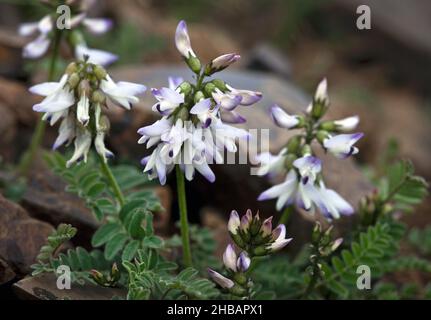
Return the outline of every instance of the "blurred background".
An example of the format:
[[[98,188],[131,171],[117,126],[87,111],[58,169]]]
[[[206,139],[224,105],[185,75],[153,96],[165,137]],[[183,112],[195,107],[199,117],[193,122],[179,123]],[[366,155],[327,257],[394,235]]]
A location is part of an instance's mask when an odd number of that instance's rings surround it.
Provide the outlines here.
[[[379,166],[388,149],[399,157],[411,158],[419,174],[431,181],[431,122],[431,36],[431,2],[426,0],[216,0],[105,0],[92,7],[90,16],[112,18],[115,27],[105,35],[87,38],[89,46],[116,53],[121,57],[109,70],[129,80],[138,80],[147,85],[160,84],[161,71],[182,63],[173,41],[176,25],[181,18],[187,21],[193,46],[202,61],[206,62],[223,53],[236,52],[242,55],[241,62],[234,66],[239,72],[250,71],[250,76],[264,80],[257,83],[250,80],[251,89],[260,89],[266,95],[275,95],[247,114],[259,120],[269,101],[275,101],[291,110],[304,108],[319,81],[324,77],[328,77],[331,102],[330,116],[333,120],[357,113],[361,118],[360,129],[367,135],[359,145],[361,152],[354,163],[343,169],[336,164],[332,170],[338,174],[333,179],[333,187],[353,201],[364,195],[370,188],[365,181],[371,167]],[[30,61],[21,59],[21,48],[28,40],[16,35],[19,23],[38,20],[44,13],[44,8],[33,0],[0,0],[0,153],[4,164],[15,162],[28,142],[37,117],[31,110],[32,101],[37,101],[26,92],[29,85],[45,78],[47,61]],[[188,186],[193,222],[212,226],[223,225],[228,212],[232,209],[261,208],[267,216],[273,213],[274,204],[258,204],[253,200],[262,188],[263,179],[255,178],[248,180],[234,179],[233,172],[226,168],[217,168],[218,181],[210,187],[199,178]],[[154,116],[150,111],[152,100],[148,92],[146,100],[132,115],[114,114],[111,148],[126,161],[137,164],[145,150],[136,145],[136,128],[152,121]],[[431,222],[429,211],[431,204],[429,197],[415,213],[404,218],[412,227],[422,228]],[[356,11],[360,4],[367,4],[371,10],[371,30],[359,30],[356,23],[359,16]],[[36,200],[27,195],[23,205],[30,211],[34,211]],[[56,132],[56,127],[48,132],[47,147],[53,142]],[[165,200],[173,205],[171,221],[176,220],[176,201]],[[175,199],[171,190],[164,194],[170,199]],[[42,217],[40,206],[35,216]],[[290,88],[280,93],[279,88]]]

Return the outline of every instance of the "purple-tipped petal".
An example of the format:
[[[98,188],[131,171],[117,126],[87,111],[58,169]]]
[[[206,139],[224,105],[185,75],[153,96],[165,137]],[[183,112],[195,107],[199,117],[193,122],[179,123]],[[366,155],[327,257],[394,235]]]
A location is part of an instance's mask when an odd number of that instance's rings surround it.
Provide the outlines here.
[[[272,221],[273,217],[272,216],[270,217],[264,221],[261,228],[262,234],[264,237],[271,234],[272,230]]]
[[[232,210],[228,223],[228,228],[229,232],[235,235],[236,234],[237,234],[239,226],[240,226],[240,219],[237,211],[236,210]]]
[[[224,112],[221,112],[221,120],[224,122],[234,124],[239,124],[244,123],[246,122],[246,118],[245,118],[238,113],[234,111],[229,111],[231,112],[226,111],[222,111]]]
[[[248,257],[247,253],[243,251],[240,255],[237,261],[237,267],[238,271],[242,272],[246,272],[248,269],[251,263],[251,259]]]
[[[236,267],[237,260],[237,256],[233,247],[231,244],[228,244],[223,255],[223,262],[227,269],[229,269],[234,272],[238,271],[237,270]]]
[[[181,20],[178,25],[176,30],[175,39],[175,43],[178,50],[183,57],[187,59],[191,56],[194,57],[196,56],[191,47],[191,43],[187,28],[186,22],[183,20]]]
[[[225,277],[219,273],[209,268],[207,269],[210,278],[221,287],[225,289],[229,289],[233,287],[235,285],[233,281]]]
[[[278,126],[284,128],[289,129],[293,128],[299,124],[299,119],[295,116],[288,115],[284,110],[277,105],[273,105],[270,109],[271,118],[272,118],[274,123]]]
[[[205,99],[204,99],[195,104],[190,111],[191,114],[200,114],[206,112],[211,108],[212,100],[209,98]]]

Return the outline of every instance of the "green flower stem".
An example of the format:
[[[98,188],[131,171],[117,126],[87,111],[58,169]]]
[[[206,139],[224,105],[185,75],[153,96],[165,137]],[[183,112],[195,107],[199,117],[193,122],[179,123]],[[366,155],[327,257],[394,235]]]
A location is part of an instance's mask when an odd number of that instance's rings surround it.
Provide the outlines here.
[[[186,193],[185,188],[185,182],[184,175],[179,166],[180,165],[176,165],[176,173],[177,187],[178,199],[180,214],[180,224],[181,234],[183,249],[183,262],[186,267],[192,267],[192,259],[190,246],[189,229],[187,213]]]
[[[290,205],[286,207],[281,216],[279,219],[278,223],[286,225],[288,222],[290,217],[294,210],[293,206]]]
[[[100,162],[101,168],[101,169],[113,191],[115,196],[117,199],[122,208],[125,203],[125,199],[123,194],[109,166],[105,161],[102,156],[98,156]]]
[[[20,162],[18,166],[18,172],[23,175],[27,174],[31,164],[32,164],[43,139],[45,131],[46,126],[46,122],[42,120],[42,117],[40,117],[33,133],[29,147],[22,157]],[[48,74],[48,81],[53,81],[55,74],[56,67],[59,50],[62,34],[61,30],[56,30],[53,43],[53,50],[50,63]]]

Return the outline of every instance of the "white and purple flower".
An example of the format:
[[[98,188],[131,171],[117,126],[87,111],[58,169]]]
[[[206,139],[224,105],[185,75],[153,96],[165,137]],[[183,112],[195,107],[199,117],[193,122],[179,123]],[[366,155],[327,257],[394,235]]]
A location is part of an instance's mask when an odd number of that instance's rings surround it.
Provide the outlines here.
[[[223,262],[226,268],[231,271],[234,272],[243,272],[247,271],[250,265],[251,261],[246,252],[242,251],[238,257],[236,253],[232,244],[228,244],[225,251],[223,255]]]
[[[109,119],[100,113],[102,108],[106,103],[106,98],[128,110],[133,103],[139,102],[137,95],[145,91],[145,86],[128,82],[114,82],[102,67],[93,64],[87,61],[72,62],[67,69],[67,73],[62,76],[59,82],[49,82],[36,85],[30,88],[30,92],[46,97],[42,101],[33,106],[34,111],[45,113],[43,119],[53,125],[62,118],[58,136],[53,145],[54,150],[65,144],[69,145],[74,140],[75,151],[66,165],[70,166],[74,163],[82,160],[86,161],[88,152],[94,139],[94,145],[98,154],[106,161],[114,154],[105,147],[104,140],[109,128]],[[89,85],[89,77],[94,82],[97,78],[98,88]],[[90,119],[94,120],[94,128],[89,127]],[[80,72],[84,69],[91,74]]]
[[[300,122],[298,116],[293,116],[286,113],[282,108],[277,105],[273,105],[270,109],[270,114],[273,121],[276,125],[282,128],[291,129],[296,127]]]
[[[353,134],[341,134],[328,137],[330,138],[325,139],[323,145],[326,150],[333,154],[337,157],[343,159],[358,153],[359,149],[353,145],[357,142],[357,141],[363,137],[364,133],[355,133]]]
[[[272,252],[277,251],[281,249],[286,246],[286,245],[292,241],[292,238],[286,238],[286,229],[284,224],[279,224],[272,232],[272,238],[273,242],[269,245],[266,248]]]
[[[184,58],[196,57],[196,55],[193,50],[191,46],[191,43],[187,28],[186,22],[182,20],[183,21],[180,21],[177,27],[175,35],[175,43],[178,50]]]
[[[358,126],[359,122],[360,121],[358,116],[352,116],[346,118],[334,121],[335,127],[336,125],[336,130],[340,131],[341,132],[348,132],[353,130]]]
[[[208,269],[208,274],[211,279],[221,287],[225,289],[230,289],[234,287],[235,285],[235,283],[233,281],[217,272],[209,268]]]
[[[45,15],[40,21],[21,24],[17,32],[22,36],[28,37],[36,35],[36,38],[27,44],[23,49],[23,58],[35,59],[39,58],[47,52],[51,43],[55,26],[55,15]],[[112,21],[109,19],[99,18],[88,18],[86,12],[82,12],[70,18],[70,21],[67,21],[69,29],[74,29],[82,25],[86,30],[94,34],[102,34],[110,30],[112,26]],[[84,43],[76,44],[75,52],[78,59],[82,58],[84,54],[89,55],[94,63],[106,65],[115,61],[117,57],[115,55],[99,50],[88,49]]]

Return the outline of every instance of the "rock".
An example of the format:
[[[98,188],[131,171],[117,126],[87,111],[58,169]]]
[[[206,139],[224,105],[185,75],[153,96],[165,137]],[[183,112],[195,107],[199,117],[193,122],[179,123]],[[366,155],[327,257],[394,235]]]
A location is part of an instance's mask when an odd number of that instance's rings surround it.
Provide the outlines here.
[[[73,244],[89,248],[90,241],[93,234],[100,224],[89,209],[85,206],[85,202],[76,195],[65,191],[66,183],[60,178],[46,168],[42,172],[34,173],[31,178],[22,200],[23,206],[28,209],[32,216],[55,225],[62,223],[67,223],[72,225],[78,229],[77,235],[73,238]],[[154,226],[157,233],[162,234],[166,232],[169,220],[172,195],[168,187],[156,187],[154,191],[160,199],[162,205],[165,210],[154,215]]]
[[[248,69],[260,71],[264,71],[273,73],[281,76],[287,79],[289,79],[291,75],[291,66],[289,61],[285,55],[273,46],[266,44],[259,44],[250,51],[241,61],[241,65]]]
[[[6,199],[0,195],[0,255],[17,274],[26,274],[30,272],[30,265],[34,263],[37,255],[42,245],[46,244],[46,238],[51,234],[54,229],[50,224],[31,218],[27,212],[20,206]]]
[[[37,113],[32,111],[32,105],[41,100],[41,98],[35,95],[33,95],[29,92],[27,87],[22,83],[8,79],[0,77],[0,101],[4,103],[5,106],[9,108],[9,112],[16,116],[17,120],[21,123],[25,125],[33,125],[38,117]]]
[[[125,298],[127,293],[124,289],[114,288],[106,288],[88,283],[81,285],[73,283],[72,282],[70,290],[66,289],[62,290],[58,289],[56,285],[57,280],[54,274],[45,274],[35,277],[28,277],[14,284],[13,287],[14,291],[18,298],[29,300],[110,300],[115,297]]]
[[[16,119],[14,116],[4,104],[0,102],[0,114],[2,115],[0,118],[0,155],[5,159],[13,159],[13,150],[11,150],[10,146],[14,139],[15,138],[17,126]]]
[[[1,257],[0,258],[0,286],[4,284],[13,280],[16,276],[15,272],[13,270],[5,260]]]
[[[95,230],[99,224],[91,212],[85,205],[84,201],[74,194],[65,191],[66,183],[60,178],[46,168],[41,171],[33,173],[29,181],[27,189],[22,200],[23,206],[28,209],[32,216],[36,218],[50,223],[55,226],[61,223],[68,223],[79,229],[73,240],[75,244],[87,247]]]

